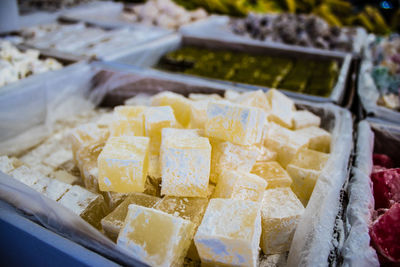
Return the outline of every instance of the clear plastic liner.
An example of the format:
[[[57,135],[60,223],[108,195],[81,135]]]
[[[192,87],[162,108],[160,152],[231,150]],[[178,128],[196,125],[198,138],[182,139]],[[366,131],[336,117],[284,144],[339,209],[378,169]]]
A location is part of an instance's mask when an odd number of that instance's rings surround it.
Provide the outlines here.
[[[355,165],[352,169],[352,177],[349,183],[348,188],[349,200],[346,212],[346,223],[347,237],[341,253],[343,258],[343,266],[379,266],[379,263],[376,252],[370,245],[369,228],[371,221],[371,217],[374,207],[374,200],[372,190],[372,183],[369,177],[371,173],[373,164],[372,157],[374,146],[374,135],[367,121],[363,121],[358,124]]]
[[[382,153],[387,155],[394,161],[395,165],[399,165],[398,151],[400,151],[400,126],[372,118],[360,122],[358,126],[357,143],[356,147],[355,164],[352,170],[352,177],[350,181],[348,189],[349,201],[346,213],[346,219],[347,237],[342,252],[343,262],[343,266],[380,266],[376,251],[370,245],[369,227],[372,222],[372,214],[374,210],[374,199],[372,186],[372,182],[370,178],[373,166],[372,158],[374,153]]]
[[[43,52],[49,52],[53,54],[67,55],[84,58],[94,57],[100,60],[109,61],[132,54],[136,56],[141,53],[147,44],[173,34],[172,31],[159,28],[140,25],[129,27],[107,27],[99,25],[88,25],[84,23],[64,24],[59,22],[55,24],[47,24],[25,29],[21,33],[26,36],[24,44],[32,48],[35,48]]]
[[[367,116],[371,116],[385,120],[400,123],[400,112],[378,105],[377,102],[380,96],[379,91],[373,79],[371,74],[374,66],[373,61],[372,51],[368,48],[375,38],[374,34],[368,37],[367,47],[364,52],[364,56],[363,60],[361,64],[357,89],[361,104],[365,111]]]
[[[341,201],[340,192],[348,177],[347,173],[350,155],[353,143],[352,138],[352,132],[353,126],[350,112],[331,104],[307,104],[307,108],[318,115],[322,118],[322,122],[321,126],[332,133],[331,150],[331,155],[317,182],[305,211],[296,229],[289,253],[287,266],[324,266],[328,265],[328,258],[330,253],[337,245],[332,239],[336,222],[336,217],[339,212],[340,203]],[[344,229],[338,229],[340,233]]]
[[[134,266],[145,266],[119,247],[100,232],[82,219],[58,203],[42,195],[34,190],[5,174],[0,171],[0,198],[19,208],[29,216],[47,228],[84,246],[96,251],[106,257],[114,260],[120,264]]]
[[[270,41],[263,41],[250,38],[251,37],[236,34],[231,30],[230,21],[230,16],[212,15],[206,19],[189,24],[181,27],[180,32],[185,36],[216,39],[228,41],[242,41],[252,44],[267,44],[270,46],[275,46],[285,48],[289,48],[300,51],[304,51],[316,53],[337,54],[339,55],[344,52],[321,49],[310,47],[306,47],[281,43]],[[355,55],[359,55],[363,49],[363,45],[367,35],[366,29],[357,27],[353,43],[352,42],[353,47],[352,51]]]
[[[93,108],[94,105],[83,97],[86,92],[82,88],[87,88],[92,76],[91,68],[85,63],[79,63],[70,68],[65,68],[52,74],[48,73],[27,79],[11,85],[5,90],[0,93],[0,155],[5,155],[16,154],[38,143],[52,131],[52,127],[55,121],[62,117],[73,115],[85,110]],[[73,81],[70,77],[74,77]]]
[[[17,134],[33,126],[23,129],[20,125],[36,117],[28,115],[26,119],[23,114],[35,112],[41,116],[35,125],[47,129],[46,133],[50,132],[56,119],[74,114],[83,110],[92,108],[105,100],[110,91],[125,85],[120,79],[111,79],[108,84],[103,84],[106,80],[98,80],[92,79],[99,69],[125,72],[136,76],[130,79],[124,79],[129,86],[137,81],[141,81],[140,76],[151,81],[153,85],[161,89],[169,82],[175,82],[181,86],[175,92],[187,93],[193,91],[205,93],[210,92],[221,92],[226,89],[243,91],[235,87],[187,77],[179,77],[152,70],[133,68],[129,71],[120,65],[108,65],[104,63],[98,63],[84,66],[80,69],[53,80],[49,80],[30,89],[33,95],[37,92],[42,92],[43,96],[41,102],[26,109],[22,115],[18,108],[31,101],[28,94],[21,94],[20,99],[12,112],[4,106],[1,112],[6,112],[10,119],[14,118],[15,123],[8,126],[2,125],[7,134],[2,139],[1,152],[15,150],[14,137],[7,139],[11,132]],[[299,224],[293,240],[288,259],[289,266],[302,266],[327,265],[330,251],[334,246],[332,236],[340,199],[340,191],[347,177],[347,168],[352,145],[352,120],[349,112],[332,104],[317,104],[305,101],[296,101],[297,107],[301,109],[308,109],[321,117],[322,121],[321,127],[332,133],[331,156],[316,185],[304,215]],[[56,202],[50,200],[8,176],[0,172],[0,197],[18,208],[31,215],[43,225],[68,238],[125,265],[133,265],[138,264],[135,260],[76,215],[68,211]],[[89,90],[98,82],[97,90]],[[138,87],[136,94],[145,92]],[[125,100],[134,95],[130,94],[126,95]],[[9,96],[9,101],[14,101],[13,97]],[[41,133],[38,127],[36,133]]]

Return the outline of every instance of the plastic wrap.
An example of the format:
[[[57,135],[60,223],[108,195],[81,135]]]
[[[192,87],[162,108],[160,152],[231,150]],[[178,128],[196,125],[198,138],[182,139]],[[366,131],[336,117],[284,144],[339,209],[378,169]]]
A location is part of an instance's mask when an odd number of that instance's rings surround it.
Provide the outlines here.
[[[59,22],[55,26],[63,26],[56,28],[48,24],[42,25],[42,29],[36,27],[24,29],[23,35],[31,36],[31,32],[40,32],[40,34],[34,34],[35,38],[27,37],[24,42],[26,47],[38,49],[42,52],[55,55],[60,55],[61,58],[66,57],[82,59],[94,58],[107,61],[112,60],[132,54],[137,55],[141,53],[146,45],[156,40],[161,39],[172,34],[172,31],[154,27],[148,27],[140,25],[132,27],[107,27],[99,25],[88,25],[83,23],[67,24],[62,24]],[[51,28],[51,30],[43,29],[43,27]]]
[[[352,121],[350,112],[344,109],[339,108],[331,104],[307,104],[306,107],[317,114],[322,118],[322,122],[321,126],[326,129],[332,134],[331,148],[331,155],[317,182],[305,211],[297,227],[288,256],[288,266],[326,266],[328,263],[328,258],[332,250],[339,245],[333,240],[334,228],[338,227],[339,236],[343,230],[340,226],[341,223],[336,221],[341,201],[340,191],[348,178],[348,167],[352,146]],[[302,102],[297,102],[298,105]]]
[[[352,170],[352,177],[348,188],[349,200],[348,206],[346,212],[346,225],[348,234],[342,251],[343,263],[344,266],[379,266],[378,256],[376,252],[370,245],[369,227],[372,222],[371,219],[374,209],[374,199],[371,179],[370,178],[373,166],[372,158],[374,153],[381,153],[386,154],[393,159],[395,165],[399,165],[398,151],[400,151],[400,127],[392,124],[383,122],[375,119],[368,119],[359,123],[356,150],[355,165]]]
[[[53,73],[44,73],[8,86],[0,93],[0,155],[7,154],[15,154],[28,148],[38,143],[52,131],[52,124],[61,117],[75,114],[86,109],[93,108],[93,103],[86,101],[82,97],[85,93],[83,89],[91,80],[91,71],[89,66],[85,63],[80,63]],[[73,80],[69,79],[72,76],[77,77]]]
[[[380,94],[376,85],[371,75],[372,70],[374,66],[371,50],[365,48],[364,58],[361,64],[358,85],[358,95],[363,108],[365,111],[367,116],[371,116],[385,120],[395,122],[400,122],[400,112],[395,111],[377,104]],[[372,43],[375,37],[371,34],[368,39],[368,43]]]
[[[322,121],[321,127],[332,133],[331,156],[317,183],[303,217],[299,224],[292,243],[288,261],[289,265],[328,265],[328,257],[330,252],[335,246],[333,239],[334,226],[340,200],[340,190],[347,177],[347,166],[352,145],[352,124],[351,117],[349,112],[332,104],[317,104],[305,101],[296,101],[296,105],[302,109],[308,109],[321,117]],[[136,262],[79,217],[67,211],[59,205],[4,174],[0,174],[0,197],[31,215],[44,226],[125,265],[134,265]],[[83,69],[51,81],[42,89],[45,96],[42,101],[45,107],[40,124],[45,125],[50,129],[53,122],[60,116],[67,116],[93,106],[105,100],[113,90],[120,88],[125,85],[121,79],[110,80],[109,84],[103,84],[106,80],[98,80],[92,79],[97,70],[121,71],[124,67],[108,65],[103,62],[89,66],[86,65]],[[203,80],[168,75],[157,71],[134,68],[128,71],[123,69],[124,74],[129,73],[136,75],[131,78],[123,78],[129,86],[143,79],[150,79],[154,85],[161,89],[162,85],[166,81],[179,83],[181,87],[177,91],[185,94],[191,91],[221,93],[224,89],[243,90],[234,87]],[[122,95],[118,101],[122,101],[122,97],[128,98],[138,93],[143,93],[143,88],[128,87],[126,91],[139,89],[138,92]],[[8,116],[14,116],[23,123],[25,119],[15,110]],[[91,82],[99,85],[95,91],[89,91]],[[95,102],[89,105],[86,100],[88,95]],[[20,132],[12,127],[7,127],[8,131]],[[41,109],[39,105],[31,106],[32,112],[37,108]],[[69,101],[73,101],[73,112]],[[37,86],[34,90],[40,90],[41,86]],[[88,105],[78,105],[79,101]],[[57,84],[57,91],[53,88]],[[9,142],[10,147],[14,143]]]
[[[371,217],[374,207],[374,201],[372,189],[372,183],[369,176],[372,170],[372,160],[374,136],[369,125],[366,121],[361,121],[358,126],[358,134],[357,139],[355,165],[352,169],[352,177],[349,183],[348,188],[349,201],[346,212],[346,219],[347,237],[342,250],[343,266],[379,266],[379,263],[376,252],[370,245],[369,228],[371,221]]]
[[[184,36],[188,36],[200,38],[208,38],[229,41],[244,41],[250,44],[268,44],[269,46],[273,46],[292,49],[300,51],[305,51],[313,53],[341,54],[342,52],[338,51],[321,49],[287,44],[268,41],[264,41],[253,39],[249,37],[236,34],[231,30],[230,23],[230,17],[217,15],[213,15],[208,18],[188,25],[180,27],[180,31]],[[360,55],[362,50],[365,39],[367,35],[365,29],[358,27],[354,39],[352,52],[356,55]]]

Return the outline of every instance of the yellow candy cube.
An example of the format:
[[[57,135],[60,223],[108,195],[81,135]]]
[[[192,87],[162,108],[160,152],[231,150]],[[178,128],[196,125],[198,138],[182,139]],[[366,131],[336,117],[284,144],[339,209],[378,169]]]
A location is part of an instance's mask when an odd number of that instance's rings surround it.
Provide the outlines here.
[[[103,150],[98,158],[99,182],[99,187],[101,191],[112,191],[121,193],[138,192],[143,192],[145,189],[145,183],[147,175],[148,165],[148,159],[149,137],[144,137],[124,136],[122,137],[111,137],[107,142]]]
[[[163,92],[156,95],[152,97],[152,106],[170,106],[173,110],[177,120],[183,127],[187,127],[190,121],[191,107],[191,100],[190,100],[179,94],[167,91],[168,92]]]
[[[72,186],[57,202],[64,206],[83,219],[95,227],[100,229],[100,220],[108,213],[108,209],[105,203],[102,195],[95,194],[79,186]]]
[[[293,180],[291,187],[294,192],[302,202],[305,207],[312,193],[316,182],[320,176],[321,172],[329,158],[329,154],[324,153],[308,149],[304,149],[299,152],[290,164],[286,168]]]
[[[266,114],[262,109],[244,106],[237,104],[232,104],[228,102],[209,102],[207,110],[207,120],[205,130],[207,136],[231,142],[235,144],[244,145],[253,145],[261,142],[263,132],[263,128],[266,120]]]
[[[271,109],[269,110],[268,117],[269,120],[277,123],[284,127],[288,128],[292,128],[293,124],[292,118],[293,120],[294,111],[296,110],[294,102],[289,98],[282,93],[274,89],[270,89],[266,94]]]
[[[151,154],[159,154],[159,147],[161,143],[161,133],[163,128],[170,128],[176,126],[176,122],[175,118],[174,113],[171,107],[167,106],[160,107],[151,107],[146,110],[144,114],[145,122],[145,135],[150,137],[151,141],[150,146]]]
[[[211,199],[207,208],[206,212],[194,238],[194,241],[201,259],[202,264],[212,266],[258,266],[259,247],[261,231],[261,203],[246,200],[228,199]]]
[[[228,198],[246,200],[254,201],[258,202],[262,200],[263,194],[267,186],[267,182],[263,179],[256,175],[244,172],[237,171],[225,170],[220,174],[215,190],[213,197],[216,198]]]
[[[330,151],[331,138],[331,134],[325,130],[317,127],[315,126],[311,126],[313,127],[307,127],[296,131],[296,133],[303,135],[306,139],[307,137],[309,141],[309,148],[315,150],[322,152],[329,153]]]
[[[259,146],[256,146],[257,151],[258,149],[259,154],[256,160],[256,162],[261,162],[276,161],[277,157],[277,153],[274,151],[270,149],[269,149],[263,145]]]
[[[300,110],[302,111],[298,111],[294,112],[293,119],[293,129],[296,130],[303,128],[314,126],[319,127],[321,121],[320,117],[317,116],[310,112],[306,110]]]
[[[197,129],[204,129],[207,119],[207,108],[210,101],[208,100],[200,100],[198,101],[193,101],[191,104],[191,111],[190,128]]]
[[[118,106],[114,108],[114,119],[110,126],[110,136],[121,136],[125,135],[130,136],[144,136],[145,131],[144,130],[144,120],[143,116],[146,109],[146,106]]]
[[[206,197],[210,174],[211,146],[208,139],[203,137],[186,137],[186,138],[179,136],[163,139],[160,154],[162,181],[161,195],[165,195],[187,197]]]
[[[289,187],[268,189],[264,193],[261,210],[262,232],[260,245],[265,254],[275,254],[285,252],[289,250],[295,229],[304,211],[304,207]]]
[[[260,90],[255,91],[242,93],[240,97],[236,99],[236,102],[243,105],[260,108],[266,111],[270,111],[271,107],[267,98],[266,94],[261,90]]]
[[[239,170],[245,172],[250,172],[259,154],[259,152],[256,147],[249,147],[238,145],[228,142],[223,142],[216,140],[212,140],[212,152],[211,171],[210,178],[211,182],[216,183],[218,182],[218,178],[223,170]]]
[[[102,139],[100,140],[94,141],[90,144],[85,145],[80,149],[76,155],[77,163],[79,170],[85,186],[87,189],[95,193],[99,192],[98,173],[98,166],[97,161],[100,154],[105,144],[106,140]]]
[[[116,240],[120,231],[124,224],[125,219],[128,212],[128,205],[134,204],[145,207],[152,208],[161,200],[160,198],[140,193],[132,193],[123,201],[109,214],[101,220],[102,227],[105,232],[112,240]]]
[[[108,129],[103,129],[99,128],[96,124],[92,123],[87,123],[89,124],[84,124],[72,130],[69,136],[69,139],[71,143],[72,152],[73,152],[74,159],[77,165],[79,165],[79,159],[76,154],[81,150],[94,143],[98,143],[101,140],[107,140],[109,133]]]
[[[196,231],[200,224],[206,209],[209,201],[208,198],[202,198],[192,197],[188,198],[184,197],[179,197],[165,196],[155,207],[155,208],[175,216],[178,216],[184,219],[189,220],[194,224]],[[187,257],[193,260],[200,260],[198,253],[193,241],[194,233],[191,237],[192,241],[186,256]]]
[[[128,213],[126,217],[124,225],[120,232],[117,242],[118,246],[123,247],[132,252],[132,256],[145,263],[151,266],[182,266],[183,262],[191,241],[190,236],[192,236],[194,231],[194,226],[192,222],[157,210],[132,204],[128,207]]]
[[[224,98],[229,101],[235,102],[241,95],[242,94],[238,91],[230,90],[226,90],[224,94]]]
[[[300,149],[308,147],[309,139],[301,135],[296,132],[280,126],[274,123],[268,123],[269,127],[267,135],[265,141],[265,146],[270,149],[274,150],[277,154],[277,161],[284,167],[286,167],[298,152]]]
[[[285,187],[289,187],[292,183],[292,179],[286,171],[279,163],[275,161],[270,161],[272,162],[258,162],[254,165],[252,170],[251,172],[266,180],[268,184],[267,188]]]

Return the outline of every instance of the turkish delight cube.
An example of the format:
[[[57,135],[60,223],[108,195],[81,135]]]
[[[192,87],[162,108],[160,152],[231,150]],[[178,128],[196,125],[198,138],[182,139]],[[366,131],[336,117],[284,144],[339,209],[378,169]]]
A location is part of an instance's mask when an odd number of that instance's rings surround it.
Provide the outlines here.
[[[306,110],[303,110],[299,111],[295,111],[293,115],[293,129],[296,130],[303,128],[314,126],[319,127],[321,122],[321,118],[316,115]]]
[[[149,137],[122,136],[124,137],[111,137],[98,157],[99,189],[102,191],[112,191],[121,193],[142,192],[145,190],[145,183],[147,175],[148,165],[148,161]]]
[[[373,189],[375,201],[375,209],[384,208],[388,208],[395,203],[400,201],[400,168],[396,168],[394,169],[388,169],[373,173],[371,177],[373,184]]]
[[[113,120],[110,126],[110,136],[120,136],[125,135],[132,136],[144,136],[144,118],[143,118],[146,107],[144,106],[118,106],[114,108]]]
[[[108,212],[103,196],[98,194],[95,194],[79,186],[74,185],[57,201],[62,205],[95,227],[100,229],[100,222],[103,217],[105,217]]]
[[[92,123],[87,123],[89,124],[84,124],[79,126],[72,130],[69,136],[69,139],[71,143],[71,146],[74,158],[77,164],[80,164],[77,160],[77,154],[81,149],[94,142],[99,142],[99,140],[107,140],[109,133],[108,129],[103,129],[99,128],[96,124]]]
[[[190,128],[197,129],[204,129],[206,124],[207,118],[207,108],[210,101],[208,100],[201,100],[197,101],[193,101],[191,104],[191,110]]]
[[[239,170],[245,172],[250,172],[260,152],[258,150],[255,146],[246,146],[236,145],[230,142],[225,141],[225,142],[213,139],[211,139],[212,149],[211,171],[210,178],[211,182],[216,183],[218,182],[218,178],[222,171],[227,169],[232,170]]]
[[[107,236],[109,236],[112,240],[116,240],[120,231],[123,226],[126,216],[128,212],[128,205],[134,204],[150,208],[152,208],[162,199],[157,197],[148,195],[141,193],[131,193],[110,213],[101,220],[101,225]]]
[[[151,266],[181,266],[190,244],[190,236],[192,236],[194,230],[194,226],[192,222],[160,211],[155,209],[148,208],[133,204],[128,206],[128,213],[126,217],[124,225],[119,234],[117,242],[119,246],[123,247],[132,252],[133,256],[139,260]]]
[[[289,98],[282,93],[274,89],[270,89],[266,94],[269,104],[271,108],[268,114],[268,119],[279,124],[284,127],[288,128],[292,128],[293,124],[293,117],[296,110],[294,102]]]
[[[172,108],[177,120],[183,127],[187,127],[190,121],[191,107],[191,103],[192,101],[179,94],[167,91],[168,92],[163,92],[156,95],[152,97],[152,106],[169,106]]]
[[[291,187],[297,196],[305,206],[306,206],[315,186],[316,182],[321,174],[321,172],[329,158],[329,154],[324,153],[308,149],[304,149],[298,153],[291,163],[288,165],[286,169],[293,181]]]
[[[161,194],[165,195],[187,197],[206,197],[208,187],[210,172],[211,150],[211,146],[208,139],[203,137],[189,137],[187,138],[169,138],[163,139],[160,155],[162,180]]]
[[[205,130],[207,136],[231,142],[240,145],[250,145],[257,144],[261,142],[263,130],[266,119],[266,114],[262,109],[235,104],[232,104],[228,102],[209,102],[207,109],[207,120]]]
[[[262,200],[263,194],[267,186],[267,182],[263,179],[256,175],[244,172],[238,171],[225,170],[221,174],[218,180],[213,197],[216,198],[229,198],[247,200],[253,201],[257,202]]]
[[[268,148],[263,145],[259,146],[256,146],[256,148],[259,152],[259,154],[257,158],[256,157],[256,162],[261,162],[276,161],[277,157],[277,153],[274,151]]]
[[[268,189],[272,188],[281,187],[290,187],[292,183],[292,179],[286,171],[279,163],[275,161],[270,161],[272,162],[258,162],[254,165],[252,170],[251,172],[255,174],[264,179],[268,183],[267,187]]]
[[[386,168],[393,168],[393,163],[390,157],[384,154],[380,154],[374,153],[373,156],[373,164],[379,166]]]
[[[33,170],[26,166],[23,165],[13,170],[9,173],[12,177],[18,180],[28,186],[31,187],[36,183],[37,183],[41,176],[42,177],[44,176],[39,172]]]
[[[98,158],[103,149],[107,140],[103,139],[93,141],[93,142],[89,144],[85,144],[76,154],[76,158],[78,169],[79,167],[80,175],[86,188],[91,191],[95,193],[99,192],[98,171]]]
[[[208,204],[209,200],[206,198],[202,198],[192,197],[188,198],[184,197],[179,197],[165,196],[155,207],[155,208],[175,216],[178,216],[184,219],[189,220],[194,224],[196,231],[200,224]],[[193,241],[194,233],[193,231],[193,236],[191,236],[192,241],[186,256],[187,257],[193,260],[200,260],[198,253]]]
[[[9,173],[16,168],[21,166],[22,164],[18,159],[14,158],[10,158],[7,156],[0,156],[0,171],[7,174]]]
[[[214,266],[257,266],[258,262],[259,249],[261,230],[261,203],[246,200],[230,199],[211,199],[207,208],[206,212],[194,238],[194,241],[200,257],[202,264]]]
[[[271,107],[266,95],[262,90],[258,90],[256,91],[246,92],[244,93],[238,98],[236,100],[237,103],[247,106],[260,108],[266,111],[270,111]]]
[[[261,210],[262,231],[261,240],[261,248],[265,254],[275,254],[288,251],[298,222],[304,212],[304,208],[302,204],[290,188],[286,187],[279,188],[267,189],[264,193]]]
[[[65,183],[62,182],[55,179],[49,179],[47,185],[43,194],[44,195],[49,198],[56,201],[60,200],[72,187],[72,185]]]
[[[266,137],[265,142],[265,146],[270,149],[277,153],[277,161],[285,168],[295,156],[302,148],[306,148],[309,142],[309,140],[303,136],[298,134],[294,131],[285,128],[278,125],[274,123],[269,123],[269,128]]]
[[[331,138],[331,134],[325,130],[315,126],[310,126],[312,127],[308,127],[300,129],[295,131],[297,136],[298,133],[302,135],[309,140],[309,143],[308,148],[322,152],[327,153],[331,152],[330,151]]]
[[[151,141],[150,146],[151,144],[151,150],[150,148],[152,154],[159,154],[159,147],[161,143],[161,134],[163,128],[170,128],[176,126],[176,122],[175,118],[174,113],[171,107],[167,106],[162,106],[160,107],[150,107],[146,110],[144,115],[145,121],[145,135],[150,137]]]
[[[394,264],[392,265],[388,264],[388,266],[397,266],[400,262],[400,244],[399,240],[400,232],[400,203],[396,203],[391,206],[389,210],[388,210],[374,221],[370,229],[370,235],[374,246],[380,254],[384,256],[387,260]],[[386,265],[381,262],[384,267]]]

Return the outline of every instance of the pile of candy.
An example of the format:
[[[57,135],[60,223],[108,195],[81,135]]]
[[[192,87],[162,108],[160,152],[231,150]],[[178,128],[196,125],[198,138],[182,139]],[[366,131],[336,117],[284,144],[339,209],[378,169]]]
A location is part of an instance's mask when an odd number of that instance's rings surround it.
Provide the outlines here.
[[[384,39],[379,39],[374,43],[372,48],[374,61],[374,67],[372,72],[372,76],[381,95],[378,104],[388,108],[400,111],[400,36],[394,35]]]
[[[373,188],[375,203],[376,217],[371,226],[370,231],[370,235],[374,246],[380,254],[380,260],[381,264],[390,263],[400,263],[400,243],[399,239],[400,233],[400,168],[394,168],[392,160],[387,155],[381,154],[374,154],[373,159],[374,165],[371,179],[373,183]]]
[[[244,19],[232,19],[232,29],[236,34],[245,35],[257,40],[266,41],[279,42],[283,43],[303,46],[344,51],[351,51],[354,33],[354,29],[347,29],[334,26],[332,27],[323,19],[314,15],[298,15],[286,13],[274,14],[260,15],[250,14]]]

